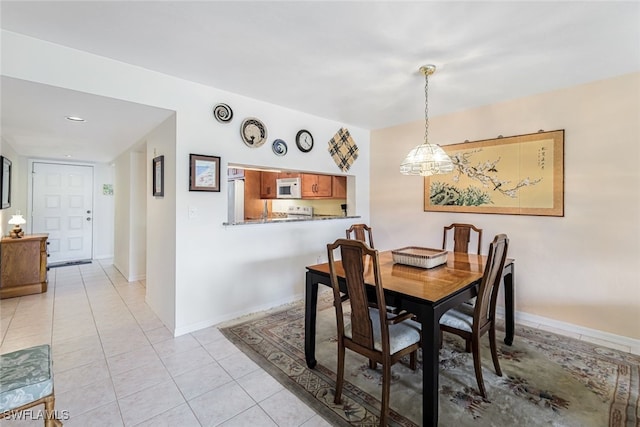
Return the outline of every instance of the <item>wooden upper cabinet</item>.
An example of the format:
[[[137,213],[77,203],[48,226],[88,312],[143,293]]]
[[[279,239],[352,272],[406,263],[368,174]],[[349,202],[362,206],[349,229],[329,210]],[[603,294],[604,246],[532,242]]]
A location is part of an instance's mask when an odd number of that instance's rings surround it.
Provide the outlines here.
[[[278,178],[298,178],[302,175],[298,172],[281,172],[278,174]]]
[[[328,175],[322,175],[302,174],[301,185],[302,183],[302,188],[301,192],[302,198],[332,198],[332,176]]]
[[[347,183],[346,176],[332,176],[332,198],[339,199],[346,199],[347,189]]]
[[[275,172],[266,172],[262,171],[261,174],[261,183],[260,198],[265,199],[275,199],[277,195],[276,186],[276,180],[278,179],[279,173]]]

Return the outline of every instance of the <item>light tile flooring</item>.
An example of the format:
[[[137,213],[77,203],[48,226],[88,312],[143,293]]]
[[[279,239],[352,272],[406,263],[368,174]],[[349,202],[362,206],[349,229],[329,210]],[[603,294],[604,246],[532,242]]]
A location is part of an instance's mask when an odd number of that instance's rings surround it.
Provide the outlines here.
[[[57,410],[70,416],[64,426],[182,426],[329,426],[327,422],[266,373],[226,339],[215,326],[175,338],[144,302],[145,288],[142,282],[129,283],[109,262],[95,262],[91,264],[51,269],[49,273],[49,289],[47,293],[0,300],[0,354],[35,345],[49,343],[53,350]],[[640,354],[640,348],[631,348],[589,337],[536,324],[528,324],[536,327],[624,351]],[[43,426],[42,421],[19,421],[0,420],[1,426]]]
[[[49,289],[47,293],[0,300],[0,354],[43,343],[52,344],[55,378],[56,408],[62,416],[68,413],[70,418],[64,421],[64,426],[229,426],[329,426],[328,423],[260,368],[226,339],[215,326],[175,338],[144,302],[145,288],[142,282],[129,283],[110,263],[95,261],[91,264],[51,269],[49,273]],[[22,421],[0,420],[1,426],[43,426],[42,420]]]

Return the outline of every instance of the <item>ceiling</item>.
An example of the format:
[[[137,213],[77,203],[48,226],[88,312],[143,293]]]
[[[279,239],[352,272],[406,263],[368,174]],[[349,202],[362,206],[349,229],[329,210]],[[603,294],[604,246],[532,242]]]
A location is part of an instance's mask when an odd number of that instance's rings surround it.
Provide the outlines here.
[[[102,1],[1,1],[1,28],[257,99],[367,129],[377,129],[424,118],[424,77],[418,73],[419,66],[430,63],[438,67],[429,84],[429,113],[431,117],[629,73],[640,71],[640,2],[536,2],[380,1],[376,2],[246,1],[154,1],[132,2]],[[164,110],[2,77],[2,136],[22,155],[36,155],[57,158],[67,154],[86,161],[110,161],[172,113]],[[80,125],[60,120],[61,113],[79,115],[90,114],[101,121],[88,120]]]

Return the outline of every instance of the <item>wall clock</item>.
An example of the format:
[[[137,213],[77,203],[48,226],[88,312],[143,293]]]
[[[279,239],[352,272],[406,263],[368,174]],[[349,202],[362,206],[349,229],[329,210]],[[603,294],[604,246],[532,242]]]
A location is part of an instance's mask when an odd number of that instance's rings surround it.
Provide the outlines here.
[[[298,132],[296,136],[296,144],[300,151],[307,153],[312,150],[314,144],[313,137],[308,130],[303,129]]]
[[[264,144],[267,138],[267,129],[263,122],[256,118],[252,117],[243,120],[240,127],[240,132],[243,142],[248,146],[254,148],[258,147]]]

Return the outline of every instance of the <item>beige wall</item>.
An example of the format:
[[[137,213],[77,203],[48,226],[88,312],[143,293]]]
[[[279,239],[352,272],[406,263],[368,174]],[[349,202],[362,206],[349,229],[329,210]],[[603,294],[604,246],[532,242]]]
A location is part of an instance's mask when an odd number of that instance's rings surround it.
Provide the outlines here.
[[[505,231],[511,239],[510,256],[516,258],[516,308],[520,314],[536,316],[634,339],[640,339],[640,182],[640,72],[628,75],[430,119],[430,140],[444,145],[476,140],[560,129],[565,129],[565,217],[557,217],[423,212],[423,179],[399,175],[398,165],[409,150],[422,141],[424,129],[424,121],[373,131],[371,138],[371,221],[376,233],[376,245],[383,250],[409,245],[441,246],[442,226],[454,222],[471,222],[485,230],[484,253],[495,234]]]

